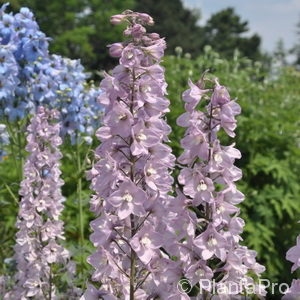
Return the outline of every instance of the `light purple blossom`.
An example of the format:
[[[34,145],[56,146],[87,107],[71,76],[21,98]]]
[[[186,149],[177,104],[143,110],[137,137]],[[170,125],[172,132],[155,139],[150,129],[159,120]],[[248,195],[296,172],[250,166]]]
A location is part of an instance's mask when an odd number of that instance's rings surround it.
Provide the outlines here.
[[[294,263],[292,267],[292,272],[293,272],[300,267],[300,236],[297,237],[297,242],[296,246],[295,246],[290,249],[289,250],[286,255],[286,259]]]
[[[300,279],[296,279],[298,280],[293,280],[291,286],[286,292],[284,296],[283,295],[282,300],[298,300],[300,296]]]
[[[286,259],[292,262],[293,264],[291,271],[293,272],[299,268],[300,268],[300,234],[297,238],[297,242],[295,246],[289,249],[286,255]],[[296,279],[298,280],[293,280],[291,286],[286,293],[282,298],[282,300],[295,300],[299,299],[300,295],[300,279]]]
[[[50,111],[39,106],[37,113],[31,120],[28,130],[26,150],[30,153],[24,166],[24,178],[21,184],[20,193],[21,197],[19,213],[16,225],[18,229],[16,236],[15,254],[14,258],[17,264],[17,272],[15,276],[16,283],[13,289],[5,295],[5,299],[27,299],[31,297],[35,299],[44,299],[46,295],[51,295],[53,299],[57,296],[57,290],[52,281],[54,264],[68,265],[70,258],[69,252],[63,246],[59,244],[60,240],[64,239],[63,227],[63,223],[60,219],[63,208],[64,198],[61,193],[61,187],[64,183],[60,178],[61,173],[59,169],[62,155],[58,147],[63,143],[59,135],[60,125],[52,122],[58,118],[58,114],[55,110]]]
[[[217,295],[208,295],[214,299],[230,299],[243,293],[243,289],[236,290],[230,296],[227,289],[231,283],[247,282],[255,285],[254,281],[249,274],[250,270],[258,276],[264,271],[264,267],[258,264],[255,259],[256,253],[239,244],[245,223],[238,215],[240,210],[236,205],[244,200],[244,195],[237,190],[235,183],[242,175],[241,170],[234,166],[235,159],[239,159],[241,155],[234,145],[226,146],[221,145],[217,133],[222,129],[231,137],[235,136],[236,121],[235,116],[240,113],[240,108],[236,101],[231,99],[227,89],[216,80],[212,89],[204,89],[206,79],[202,77],[196,84],[189,81],[190,89],[183,93],[183,98],[187,112],[180,116],[177,121],[178,125],[186,128],[186,134],[180,142],[184,150],[178,161],[183,165],[178,178],[178,183],[177,198],[184,210],[178,211],[182,225],[180,229],[174,222],[181,240],[178,249],[174,248],[174,254],[184,263],[183,274],[194,285],[202,278],[210,280],[219,278],[218,283],[222,291]],[[257,285],[255,293],[262,297],[266,292]],[[196,110],[200,102],[205,108],[204,112]]]
[[[93,232],[90,238],[96,250],[87,260],[95,269],[91,280],[101,283],[101,291],[90,285],[81,299],[96,299],[100,296],[105,299],[153,299],[157,297],[164,299],[188,299],[181,296],[176,284],[182,275],[180,262],[173,261],[167,252],[177,245],[173,244],[177,237],[175,231],[169,222],[170,217],[175,216],[172,201],[176,200],[169,195],[172,190],[173,179],[170,174],[170,168],[174,167],[175,160],[170,148],[165,143],[171,130],[163,117],[168,110],[169,100],[165,98],[166,84],[164,77],[164,70],[159,64],[165,50],[165,42],[156,34],[147,34],[144,25],[150,25],[154,22],[151,17],[146,14],[127,11],[110,19],[114,25],[125,21],[129,24],[124,33],[128,38],[127,42],[111,44],[109,53],[119,59],[120,64],[112,70],[112,75],[106,74],[100,85],[102,92],[98,100],[105,109],[103,125],[95,134],[102,143],[95,151],[96,162],[88,173],[88,177],[92,182],[91,186],[95,193],[91,200],[91,208],[97,218],[91,222]]]

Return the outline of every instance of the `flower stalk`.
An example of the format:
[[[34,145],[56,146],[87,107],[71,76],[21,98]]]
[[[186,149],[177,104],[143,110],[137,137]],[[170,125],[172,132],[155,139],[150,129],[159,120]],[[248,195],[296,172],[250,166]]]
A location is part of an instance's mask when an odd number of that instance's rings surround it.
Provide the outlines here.
[[[15,276],[15,285],[13,289],[5,295],[4,299],[52,299],[56,297],[57,293],[57,289],[53,283],[54,275],[53,270],[54,265],[62,265],[66,266],[70,263],[69,258],[69,253],[63,246],[59,245],[59,241],[64,239],[63,223],[60,219],[61,213],[64,207],[63,205],[64,199],[61,193],[61,187],[63,182],[60,178],[59,161],[62,156],[58,148],[62,141],[59,135],[60,125],[54,121],[58,119],[58,113],[53,110],[51,111],[39,106],[36,114],[31,120],[28,130],[26,150],[30,153],[24,166],[24,178],[21,184],[20,192],[21,199],[19,212],[16,225],[18,229],[16,236],[15,254],[14,258],[17,264],[17,272]]]
[[[229,137],[234,137],[237,122],[235,118],[240,112],[240,107],[235,100],[231,100],[230,96],[226,88],[220,85],[216,78],[213,82],[203,77],[195,84],[189,80],[190,89],[183,93],[186,112],[178,118],[177,122],[179,126],[187,128],[185,135],[181,142],[184,151],[178,159],[182,166],[178,179],[178,200],[187,208],[183,217],[185,240],[178,246],[182,249],[178,252],[180,259],[185,262],[183,269],[184,276],[189,280],[192,287],[200,287],[199,295],[204,299],[219,296],[215,299],[225,299],[246,293],[248,284],[255,286],[254,295],[265,296],[265,290],[255,281],[264,270],[264,267],[258,264],[255,259],[256,253],[240,245],[244,222],[238,215],[240,210],[236,205],[243,201],[244,195],[238,191],[235,184],[242,176],[241,170],[234,166],[234,161],[242,156],[233,144],[229,146],[222,146],[218,136],[222,128]],[[201,284],[201,280],[217,282],[218,295],[214,295],[209,287],[204,288]],[[211,82],[209,88],[204,89],[206,82]],[[233,291],[229,289],[233,286],[240,287]],[[204,110],[197,110],[198,106]],[[252,272],[255,276],[251,276]]]
[[[166,84],[164,77],[164,70],[159,64],[164,53],[165,43],[156,33],[147,33],[144,25],[153,25],[153,20],[149,15],[125,10],[125,13],[111,17],[112,24],[127,23],[124,34],[128,39],[122,43],[116,43],[109,46],[111,56],[119,58],[120,64],[112,70],[112,75],[106,74],[100,85],[102,91],[99,100],[105,110],[103,125],[95,134],[102,143],[95,151],[96,160],[92,170],[88,172],[88,177],[92,182],[91,186],[95,193],[91,201],[91,209],[97,217],[91,223],[93,233],[90,238],[96,248],[96,252],[89,257],[88,261],[95,269],[91,280],[102,283],[99,290],[90,284],[82,299],[91,299],[95,296],[111,299],[153,299],[157,297],[178,296],[177,281],[181,276],[179,263],[171,259],[170,251],[175,231],[168,224],[171,212],[168,208],[173,199],[169,194],[172,190],[173,181],[169,170],[174,167],[174,158],[169,147],[165,145],[170,129],[163,117],[168,110],[169,100],[165,98]],[[174,281],[169,278],[169,273],[173,273]]]

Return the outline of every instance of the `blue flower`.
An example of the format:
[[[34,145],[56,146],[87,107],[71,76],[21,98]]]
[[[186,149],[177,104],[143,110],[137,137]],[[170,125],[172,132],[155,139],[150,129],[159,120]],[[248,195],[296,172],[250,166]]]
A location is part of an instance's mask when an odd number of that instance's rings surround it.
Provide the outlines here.
[[[101,108],[97,101],[100,91],[88,82],[88,76],[79,60],[72,60],[56,55],[50,55],[48,49],[49,38],[40,30],[32,12],[27,8],[21,8],[19,14],[5,13],[6,4],[0,8],[0,120],[7,117],[11,121],[25,118],[36,111],[36,107],[41,105],[60,110],[62,127],[61,136],[70,136],[72,141],[77,141],[80,135],[87,136],[92,135],[95,129],[99,127],[101,112]]]

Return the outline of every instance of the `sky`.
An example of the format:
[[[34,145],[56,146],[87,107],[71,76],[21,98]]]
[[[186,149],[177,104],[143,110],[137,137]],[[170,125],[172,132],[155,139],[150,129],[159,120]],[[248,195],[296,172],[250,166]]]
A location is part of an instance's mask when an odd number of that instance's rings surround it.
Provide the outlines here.
[[[230,6],[235,8],[237,14],[241,16],[242,20],[247,20],[250,31],[252,33],[257,32],[262,38],[262,49],[268,51],[273,51],[277,42],[280,38],[284,41],[284,44],[287,49],[291,48],[295,43],[297,39],[296,32],[296,24],[300,22],[300,0],[183,0],[184,5],[189,8],[199,8],[201,12],[202,18],[199,24],[204,24],[205,22],[212,14]]]

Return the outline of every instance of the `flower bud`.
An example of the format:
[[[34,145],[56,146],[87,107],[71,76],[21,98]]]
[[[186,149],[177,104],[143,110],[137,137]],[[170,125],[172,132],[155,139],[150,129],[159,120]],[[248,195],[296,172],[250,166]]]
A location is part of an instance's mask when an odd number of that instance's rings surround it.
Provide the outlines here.
[[[127,16],[126,16],[122,14],[117,14],[119,15],[115,15],[110,18],[110,22],[115,25],[122,23]]]
[[[108,46],[109,48],[109,54],[113,57],[120,57],[122,53],[123,49],[124,48],[122,43],[115,43],[113,44],[112,44]]]

